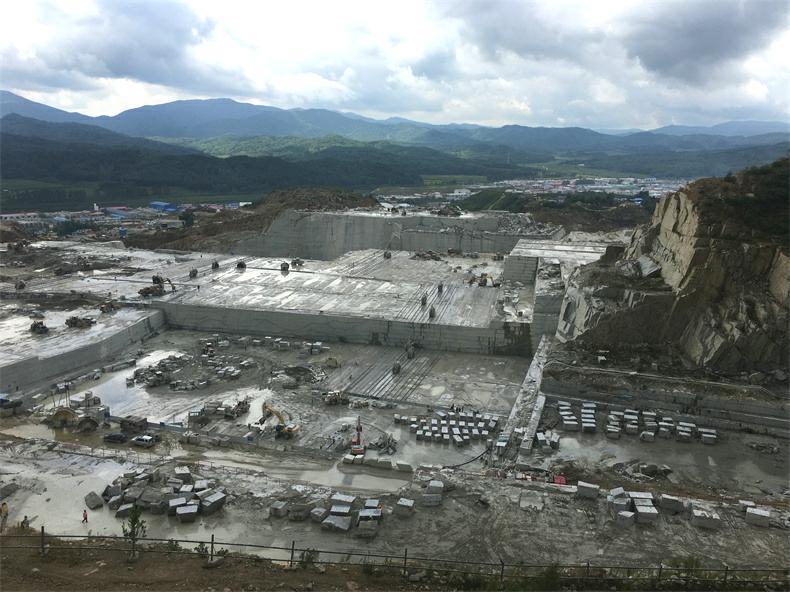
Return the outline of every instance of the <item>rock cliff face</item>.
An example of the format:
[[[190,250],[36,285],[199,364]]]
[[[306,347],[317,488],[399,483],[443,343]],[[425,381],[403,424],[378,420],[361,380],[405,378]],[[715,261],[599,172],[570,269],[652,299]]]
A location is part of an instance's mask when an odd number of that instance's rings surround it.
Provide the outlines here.
[[[649,224],[637,229],[628,248],[617,261],[596,263],[582,268],[571,278],[562,306],[558,335],[561,340],[576,340],[598,347],[608,344],[665,344],[675,347],[692,365],[726,373],[787,370],[788,306],[790,302],[790,259],[787,252],[788,163],[786,159],[765,167],[746,171],[733,178],[700,180],[660,200]]]

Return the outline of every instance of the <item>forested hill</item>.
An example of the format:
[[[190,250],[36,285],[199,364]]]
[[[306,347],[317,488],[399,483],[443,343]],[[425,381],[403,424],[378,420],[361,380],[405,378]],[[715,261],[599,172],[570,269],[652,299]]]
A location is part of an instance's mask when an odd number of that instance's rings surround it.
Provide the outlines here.
[[[56,185],[59,189],[38,186],[28,189],[15,189],[4,194],[4,209],[72,208],[89,206],[96,199],[120,201],[151,196],[202,194],[261,194],[276,189],[300,186],[335,186],[356,189],[369,189],[386,185],[421,185],[423,175],[481,175],[492,179],[530,175],[531,170],[493,166],[483,161],[463,159],[425,147],[407,147],[383,143],[379,145],[330,145],[306,158],[296,160],[270,156],[217,158],[190,149],[122,135],[88,125],[69,123],[45,123],[9,115],[0,121],[0,153],[3,181],[16,180]]]

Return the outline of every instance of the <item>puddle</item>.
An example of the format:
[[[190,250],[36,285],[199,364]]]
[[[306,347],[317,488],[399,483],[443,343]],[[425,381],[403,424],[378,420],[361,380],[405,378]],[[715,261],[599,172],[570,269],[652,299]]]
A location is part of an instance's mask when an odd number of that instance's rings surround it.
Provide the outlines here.
[[[263,456],[255,456],[229,451],[207,450],[202,453],[205,459],[225,466],[256,470],[265,472],[267,476],[277,479],[293,481],[302,481],[316,485],[328,487],[356,489],[385,492],[394,492],[407,483],[410,477],[402,479],[376,475],[354,469],[343,470],[335,463],[324,468],[304,469],[305,462],[294,458],[292,462],[280,461],[272,461]],[[319,462],[311,464],[319,466]]]
[[[769,455],[763,455],[747,447],[738,435],[733,435],[712,446],[705,446],[698,442],[680,443],[673,440],[657,440],[651,443],[642,442],[635,438],[622,438],[618,440],[608,440],[601,434],[561,434],[560,451],[543,459],[546,463],[561,460],[581,460],[591,464],[603,462],[610,466],[616,463],[636,460],[661,465],[665,464],[672,468],[674,478],[683,481],[700,482],[719,487],[732,487],[734,483],[747,488],[759,483],[762,488],[779,491],[787,485],[786,462]]]

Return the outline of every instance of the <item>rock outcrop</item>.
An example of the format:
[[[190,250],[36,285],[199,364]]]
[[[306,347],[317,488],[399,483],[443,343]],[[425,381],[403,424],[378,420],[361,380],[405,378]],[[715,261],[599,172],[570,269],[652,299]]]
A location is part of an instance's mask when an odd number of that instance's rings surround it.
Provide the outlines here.
[[[569,282],[561,310],[558,337],[562,340],[576,340],[598,347],[610,344],[665,344],[676,348],[691,365],[729,374],[741,372],[787,372],[788,305],[790,301],[790,259],[787,252],[788,159],[784,159],[766,167],[747,170],[735,177],[700,180],[660,200],[649,224],[637,229],[628,248],[618,260],[594,263],[578,270]]]

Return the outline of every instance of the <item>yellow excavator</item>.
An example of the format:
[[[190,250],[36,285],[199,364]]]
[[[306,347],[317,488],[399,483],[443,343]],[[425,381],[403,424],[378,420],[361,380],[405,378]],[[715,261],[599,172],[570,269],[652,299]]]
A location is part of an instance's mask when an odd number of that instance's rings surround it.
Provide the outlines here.
[[[265,403],[263,405],[263,416],[260,423],[264,422],[269,418],[273,416],[277,418],[278,422],[275,426],[275,438],[279,438],[292,439],[299,431],[299,425],[286,421],[284,414],[278,410]]]

